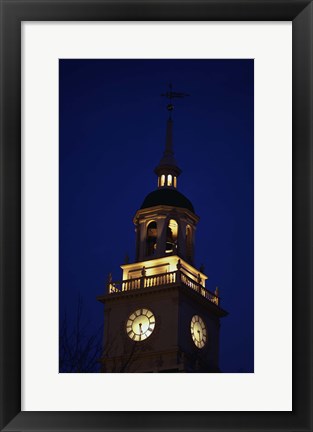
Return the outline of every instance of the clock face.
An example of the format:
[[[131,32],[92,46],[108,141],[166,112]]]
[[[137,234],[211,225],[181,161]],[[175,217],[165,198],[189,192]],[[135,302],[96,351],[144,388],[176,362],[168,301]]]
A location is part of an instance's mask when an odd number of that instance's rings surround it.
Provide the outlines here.
[[[155,327],[155,316],[150,310],[142,308],[144,309],[139,309],[132,313],[129,317],[126,324],[126,331],[129,337],[135,341],[142,341],[148,338],[152,333]]]
[[[192,318],[191,323],[191,333],[194,344],[200,349],[204,347],[206,343],[207,339],[207,330],[204,322],[200,316],[196,315],[195,314]]]

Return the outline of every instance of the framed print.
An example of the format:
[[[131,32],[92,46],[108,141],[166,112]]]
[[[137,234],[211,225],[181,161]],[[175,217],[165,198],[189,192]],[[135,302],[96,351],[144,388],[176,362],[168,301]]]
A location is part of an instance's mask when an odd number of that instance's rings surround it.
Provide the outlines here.
[[[312,378],[311,185],[312,71],[312,2],[303,2],[211,2],[111,2],[5,1],[1,1],[1,187],[1,430],[217,430],[312,430]]]

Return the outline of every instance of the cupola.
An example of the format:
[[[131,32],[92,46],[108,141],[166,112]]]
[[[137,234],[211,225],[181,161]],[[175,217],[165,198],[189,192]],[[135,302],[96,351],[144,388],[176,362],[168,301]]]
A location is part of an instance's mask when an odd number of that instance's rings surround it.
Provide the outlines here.
[[[166,133],[165,148],[160,161],[154,171],[158,177],[157,188],[146,196],[140,208],[135,215],[134,220],[137,235],[136,260],[141,261],[163,257],[171,255],[176,255],[193,265],[194,257],[194,242],[196,226],[199,219],[190,200],[177,190],[177,178],[182,172],[177,163],[174,156],[173,143],[173,122],[171,113],[174,107],[172,103],[171,99],[175,97],[183,97],[184,93],[174,93],[170,86],[170,91],[166,95],[170,100],[167,109],[169,113],[166,126]]]

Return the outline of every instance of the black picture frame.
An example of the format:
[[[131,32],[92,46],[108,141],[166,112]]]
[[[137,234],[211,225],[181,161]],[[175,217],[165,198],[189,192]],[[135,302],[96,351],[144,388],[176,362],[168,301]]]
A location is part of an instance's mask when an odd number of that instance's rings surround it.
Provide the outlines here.
[[[245,430],[256,431],[312,431],[312,349],[313,345],[312,320],[312,197],[313,185],[312,181],[313,93],[313,3],[306,0],[242,0],[166,1],[50,0],[1,0],[1,80],[0,84],[1,104],[1,213],[0,259],[1,267],[0,330],[0,429],[4,431],[31,431],[35,430],[64,431],[128,430],[235,431]],[[103,20],[170,21],[292,21],[293,53],[292,68],[293,128],[293,163],[292,167],[293,181],[293,350],[293,412],[21,412],[21,21],[99,21]]]

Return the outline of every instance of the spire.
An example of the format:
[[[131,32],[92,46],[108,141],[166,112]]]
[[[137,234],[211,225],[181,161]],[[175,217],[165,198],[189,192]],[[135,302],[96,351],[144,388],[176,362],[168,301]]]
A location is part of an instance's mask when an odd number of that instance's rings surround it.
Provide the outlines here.
[[[181,170],[178,166],[176,161],[174,157],[173,144],[173,138],[172,134],[173,128],[173,120],[169,117],[167,121],[166,132],[166,138],[165,149],[162,157],[158,165],[154,171],[158,177],[158,187],[164,187],[177,188],[177,178],[180,174]]]
[[[173,142],[173,121],[170,117],[167,121],[166,134],[166,138],[165,149],[159,165],[165,165],[169,166],[171,165],[174,167],[178,168],[176,161],[174,157]]]
[[[172,134],[173,122],[171,118],[169,118],[167,122],[166,139],[166,145],[164,155],[173,155],[173,145]]]
[[[174,110],[174,106],[172,100],[174,98],[182,98],[189,95],[185,93],[172,92],[172,84],[169,84],[169,89],[166,93],[161,95],[165,97],[170,101],[167,105],[167,110],[169,114],[167,122],[166,131],[166,138],[165,149],[162,157],[159,164],[154,171],[158,177],[158,188],[162,187],[177,188],[177,178],[180,174],[181,170],[178,166],[176,161],[174,157],[173,142],[173,128],[172,111]]]

